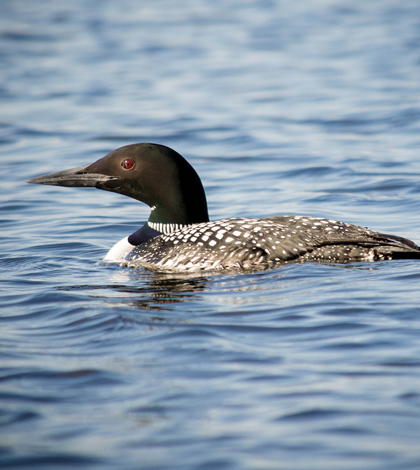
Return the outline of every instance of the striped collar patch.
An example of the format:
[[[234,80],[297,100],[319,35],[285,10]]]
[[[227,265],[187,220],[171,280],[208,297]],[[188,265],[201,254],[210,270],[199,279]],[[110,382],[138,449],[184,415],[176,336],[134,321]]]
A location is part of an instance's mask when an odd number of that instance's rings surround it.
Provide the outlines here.
[[[177,230],[182,229],[188,226],[189,225],[183,224],[174,224],[156,223],[148,221],[148,226],[157,231],[165,234],[169,234]]]

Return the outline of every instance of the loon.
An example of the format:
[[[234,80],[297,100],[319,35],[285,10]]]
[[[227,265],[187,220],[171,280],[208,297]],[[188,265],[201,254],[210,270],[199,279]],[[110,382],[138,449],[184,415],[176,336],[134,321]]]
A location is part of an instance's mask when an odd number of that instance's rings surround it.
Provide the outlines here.
[[[411,241],[402,237],[375,232],[362,227],[330,219],[300,216],[276,216],[264,218],[234,218],[216,221],[209,220],[205,191],[198,175],[191,165],[178,153],[166,146],[149,143],[141,143],[120,147],[92,164],[32,178],[28,183],[75,187],[93,187],[122,194],[138,200],[150,206],[151,212],[147,223],[137,231],[120,241],[109,251],[104,260],[131,266],[142,266],[148,269],[164,272],[239,269],[265,269],[291,262],[313,261],[331,263],[341,263],[398,259],[420,259],[420,247]]]

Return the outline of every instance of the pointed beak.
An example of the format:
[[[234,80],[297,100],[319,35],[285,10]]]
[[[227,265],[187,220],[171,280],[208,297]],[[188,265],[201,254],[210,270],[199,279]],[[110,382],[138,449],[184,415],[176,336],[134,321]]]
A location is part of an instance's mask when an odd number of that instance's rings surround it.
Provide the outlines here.
[[[28,180],[27,183],[73,187],[100,187],[102,184],[112,180],[117,180],[117,177],[94,173],[90,173],[87,169],[91,165],[87,165],[53,173],[44,175]]]

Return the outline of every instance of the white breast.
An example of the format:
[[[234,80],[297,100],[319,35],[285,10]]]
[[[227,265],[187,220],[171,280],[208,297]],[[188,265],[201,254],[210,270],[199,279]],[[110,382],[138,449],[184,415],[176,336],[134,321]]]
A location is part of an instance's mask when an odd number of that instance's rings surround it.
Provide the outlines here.
[[[124,261],[127,255],[135,246],[128,242],[128,237],[125,237],[114,245],[103,259],[105,261],[111,261],[118,262]]]

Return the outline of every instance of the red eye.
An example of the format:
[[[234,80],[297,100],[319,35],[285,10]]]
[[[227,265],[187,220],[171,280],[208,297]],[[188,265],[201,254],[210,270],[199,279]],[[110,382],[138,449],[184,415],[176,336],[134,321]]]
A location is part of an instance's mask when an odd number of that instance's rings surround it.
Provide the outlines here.
[[[123,161],[121,165],[124,169],[129,170],[133,168],[134,167],[134,163],[131,159],[127,159]]]

